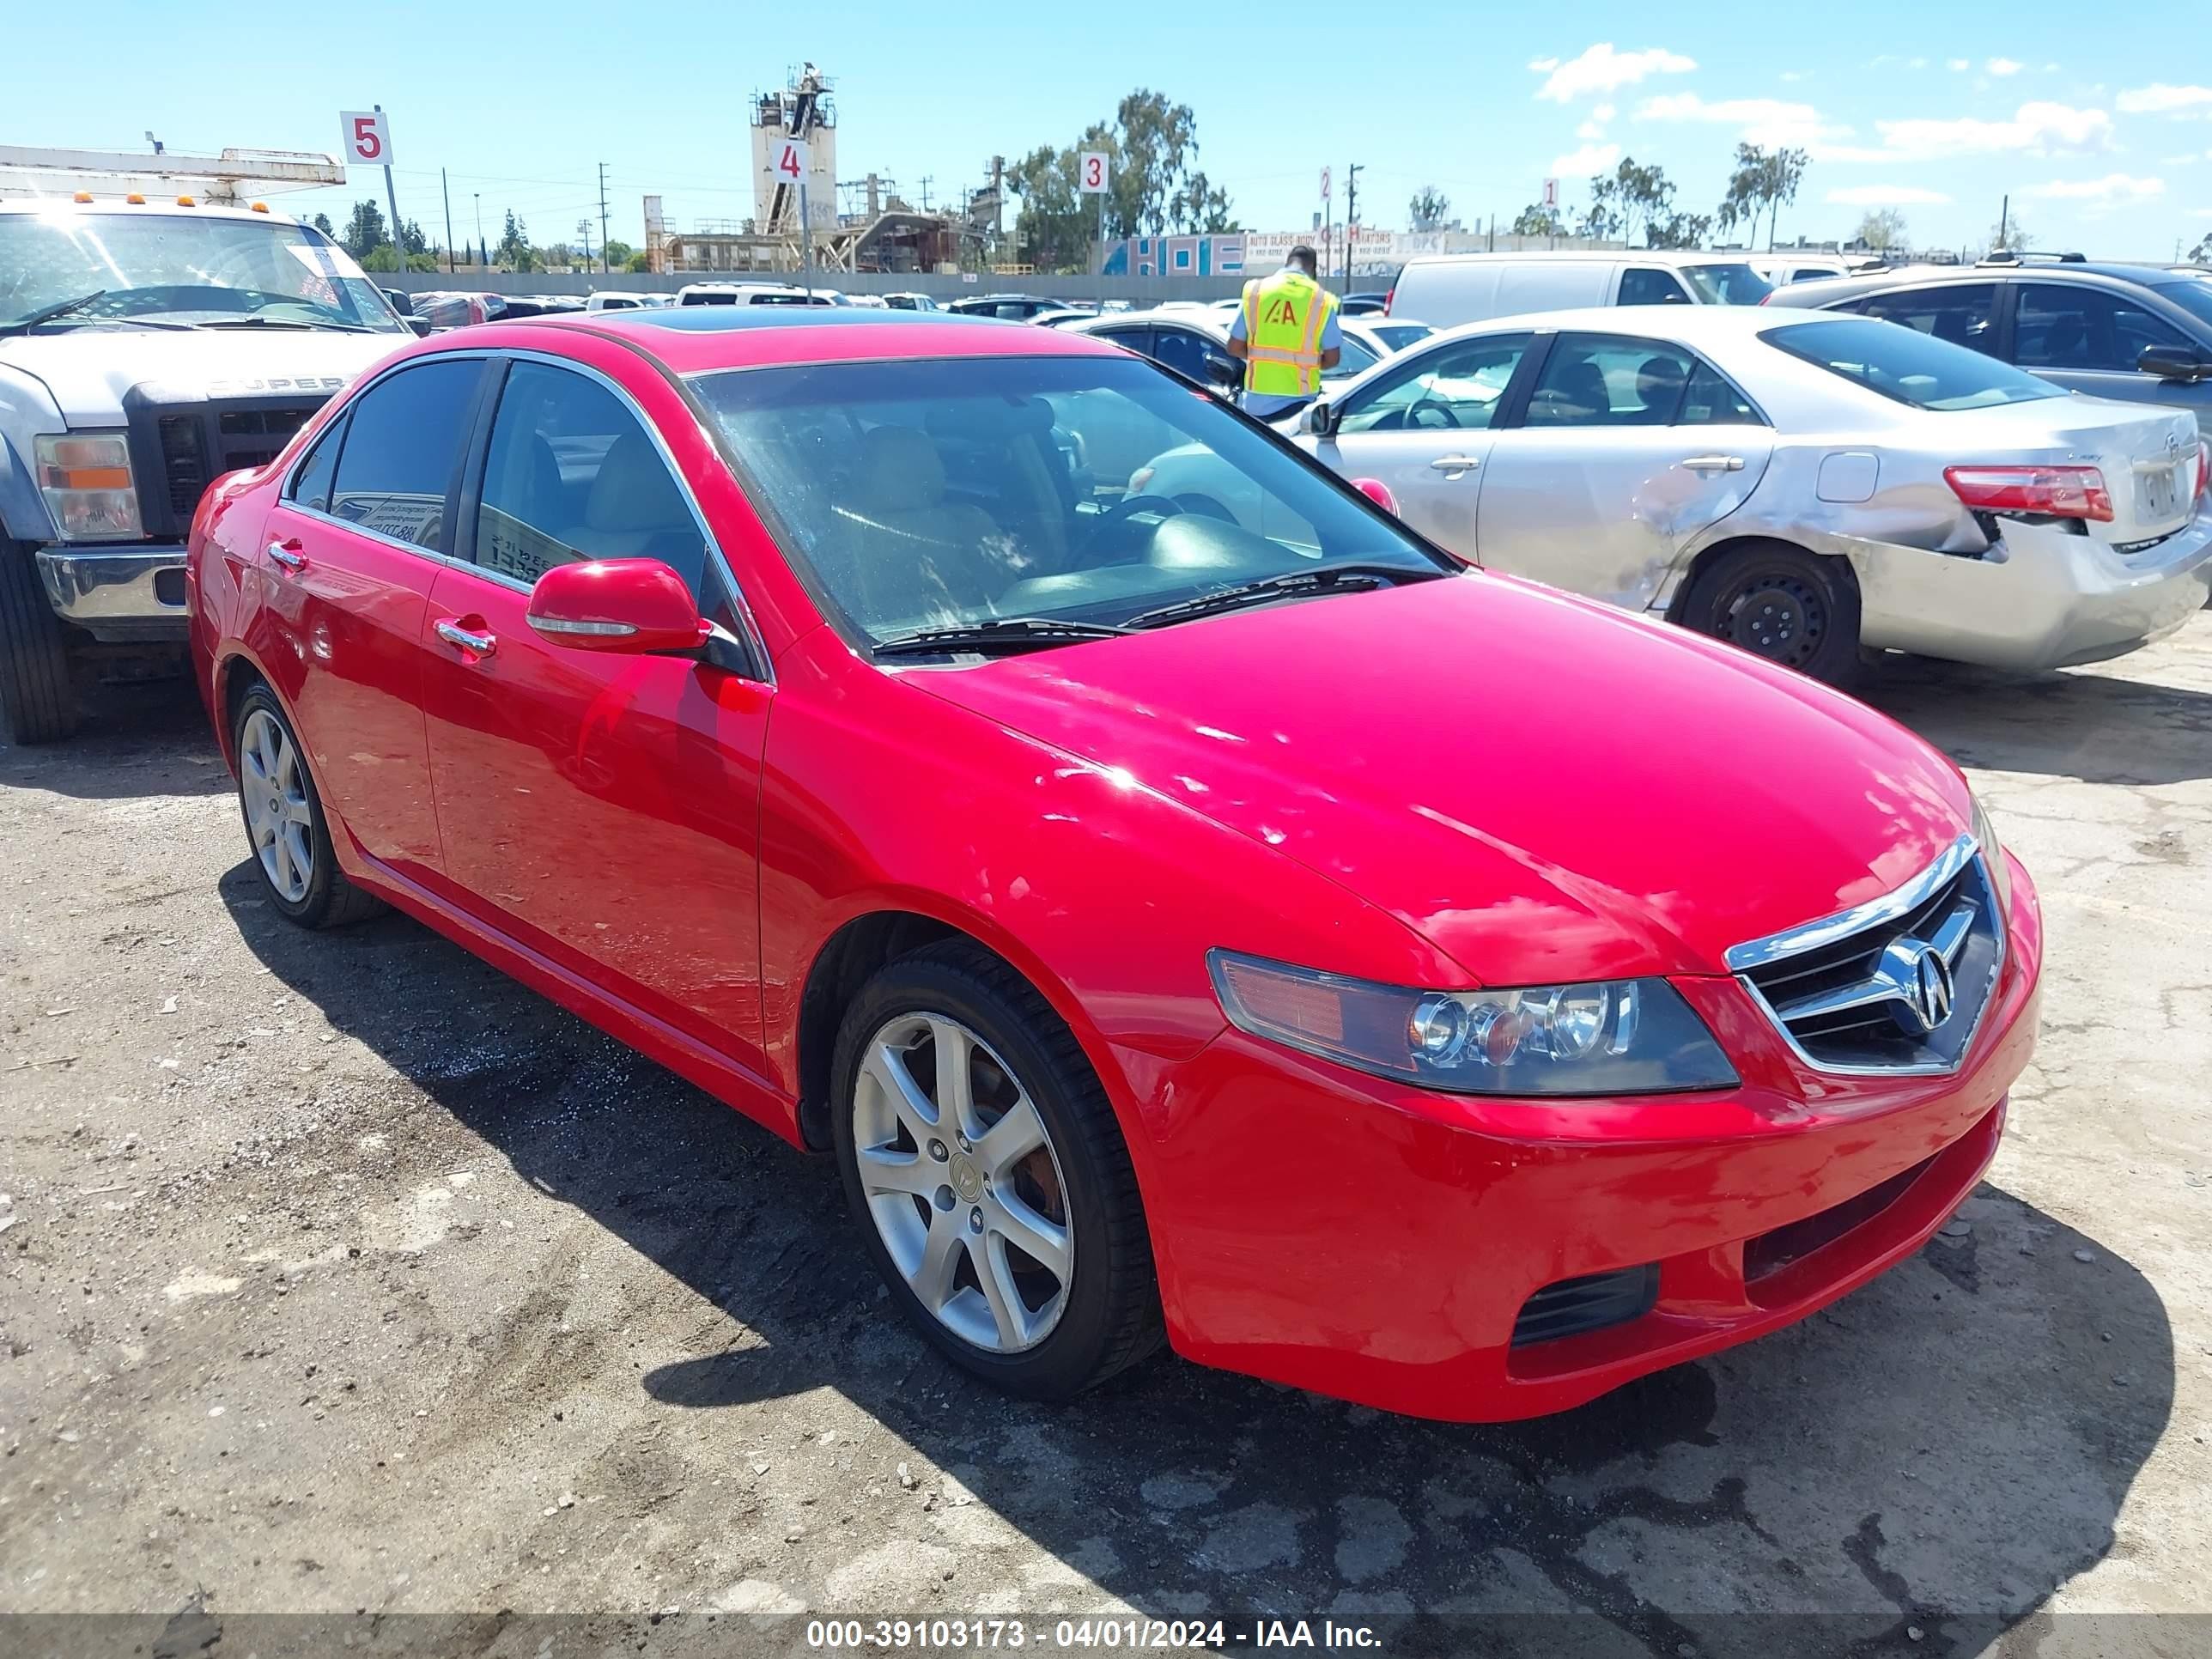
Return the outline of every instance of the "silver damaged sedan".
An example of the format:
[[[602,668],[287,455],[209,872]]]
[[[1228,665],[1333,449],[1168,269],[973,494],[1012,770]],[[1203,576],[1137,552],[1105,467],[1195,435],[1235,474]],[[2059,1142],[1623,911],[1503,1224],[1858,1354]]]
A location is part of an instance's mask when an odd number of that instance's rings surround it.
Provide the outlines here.
[[[1885,321],[1820,313],[1689,306],[1552,313],[1485,323],[1437,335],[1336,388],[1284,430],[1342,476],[1382,483],[1407,522],[1472,561],[1669,619],[1820,678],[1848,681],[1868,651],[1896,650],[2022,672],[2118,656],[2176,629],[2212,594],[2212,465],[2190,414],[2075,395],[1975,352]],[[1129,486],[1157,511],[1200,512],[1245,520],[1258,511],[1205,453],[1178,448],[1136,470]]]

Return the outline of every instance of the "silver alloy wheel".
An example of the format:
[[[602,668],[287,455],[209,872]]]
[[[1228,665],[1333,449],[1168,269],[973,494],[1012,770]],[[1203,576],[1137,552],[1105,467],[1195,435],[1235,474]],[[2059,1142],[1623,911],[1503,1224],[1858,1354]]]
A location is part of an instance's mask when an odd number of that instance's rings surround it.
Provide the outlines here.
[[[240,785],[250,835],[264,873],[274,890],[289,902],[298,903],[306,897],[314,872],[312,817],[306,790],[306,779],[295,746],[280,722],[265,709],[257,708],[249,716],[241,732]]]
[[[872,1219],[892,1261],[925,1307],[953,1334],[986,1351],[1012,1354],[1033,1347],[1051,1332],[1065,1310],[1073,1279],[1072,1216],[1055,1149],[1033,1100],[1005,1062],[976,1034],[945,1016],[912,1012],[890,1020],[868,1040],[859,1068],[852,1106],[857,1166]]]

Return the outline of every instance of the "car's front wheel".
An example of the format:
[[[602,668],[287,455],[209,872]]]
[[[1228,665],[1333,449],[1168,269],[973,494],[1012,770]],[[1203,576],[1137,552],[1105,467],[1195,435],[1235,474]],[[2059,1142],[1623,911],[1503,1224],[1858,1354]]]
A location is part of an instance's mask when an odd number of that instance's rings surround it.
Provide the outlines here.
[[[1160,1315],[1147,1231],[1127,1148],[1103,1089],[1072,1034],[1036,991],[1002,962],[966,941],[948,941],[888,964],[865,985],[842,1022],[833,1068],[832,1133],[848,1199],[891,1295],[925,1337],[960,1366],[1009,1391],[1034,1398],[1066,1399],[1145,1357],[1160,1340]]]
[[[1723,639],[1759,657],[1837,686],[1849,686],[1860,672],[1860,609],[1857,589],[1840,563],[1780,543],[1765,543],[1732,548],[1707,563],[1694,577],[1684,601],[1680,620],[1696,631]]]
[[[287,918],[305,927],[320,928],[358,921],[378,909],[380,902],[352,884],[337,867],[324,811],[301,745],[281,706],[266,685],[256,684],[239,701],[233,729],[241,810],[255,862],[270,902]]]

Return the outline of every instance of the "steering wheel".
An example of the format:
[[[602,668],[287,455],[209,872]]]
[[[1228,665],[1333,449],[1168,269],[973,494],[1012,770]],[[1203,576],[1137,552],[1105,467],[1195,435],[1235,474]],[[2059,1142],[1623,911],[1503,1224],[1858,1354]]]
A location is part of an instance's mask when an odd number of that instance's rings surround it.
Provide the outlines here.
[[[1455,409],[1448,403],[1435,398],[1425,398],[1412,404],[1407,410],[1407,425],[1410,429],[1457,429],[1462,425]],[[1423,418],[1431,415],[1439,417],[1434,420]]]
[[[1099,518],[1085,543],[1085,554],[1109,545],[1123,532],[1138,514],[1149,512],[1164,517],[1181,515],[1185,511],[1180,504],[1167,496],[1146,494],[1124,497]]]

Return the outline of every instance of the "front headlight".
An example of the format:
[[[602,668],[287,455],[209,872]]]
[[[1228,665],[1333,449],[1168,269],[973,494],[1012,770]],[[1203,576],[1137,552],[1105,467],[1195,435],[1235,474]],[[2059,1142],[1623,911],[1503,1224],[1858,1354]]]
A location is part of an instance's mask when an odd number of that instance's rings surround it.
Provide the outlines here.
[[[1386,985],[1215,950],[1207,960],[1216,993],[1231,1022],[1249,1033],[1373,1073],[1449,1091],[1527,1096],[1608,1096],[1735,1087],[1739,1078],[1712,1036],[1677,991],[1663,979],[1653,978],[1470,992],[1429,991]]]
[[[2008,861],[2002,847],[1982,805],[1977,797],[1972,803],[1972,834],[1981,854],[2003,920],[2008,925],[2011,898]]]
[[[138,538],[144,533],[125,434],[103,432],[42,435],[34,438],[35,465],[41,491],[64,541]]]

